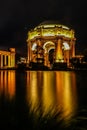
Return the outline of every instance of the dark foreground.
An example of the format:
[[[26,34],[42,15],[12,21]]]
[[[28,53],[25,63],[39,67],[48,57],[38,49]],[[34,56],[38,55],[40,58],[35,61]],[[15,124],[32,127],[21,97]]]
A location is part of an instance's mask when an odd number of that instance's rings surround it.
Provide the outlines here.
[[[15,104],[15,105],[12,103],[10,103],[8,102],[3,104],[5,105],[0,108],[1,113],[0,116],[0,130],[3,130],[7,128],[11,130],[15,129],[14,130],[20,129],[27,130],[54,130],[52,129],[59,130],[87,130],[87,110],[85,110],[79,111],[77,115],[72,118],[72,120],[66,123],[65,124],[65,120],[63,119],[60,120],[60,114],[62,113],[54,113],[54,115],[52,116],[49,115],[49,113],[43,117],[43,113],[39,113],[38,117],[36,116],[34,111],[33,111],[29,113],[29,110],[26,110],[26,105],[25,108],[24,108],[23,104],[19,105],[23,108],[20,108],[18,104]],[[38,109],[40,109],[39,107]],[[58,118],[59,116],[59,120]],[[2,109],[4,110],[1,110]]]

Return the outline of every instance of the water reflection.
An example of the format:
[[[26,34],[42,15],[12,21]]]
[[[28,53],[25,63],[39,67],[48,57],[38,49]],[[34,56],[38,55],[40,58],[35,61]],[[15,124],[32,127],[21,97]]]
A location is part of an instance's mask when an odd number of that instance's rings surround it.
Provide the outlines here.
[[[65,119],[65,120],[69,119],[73,116],[74,116],[77,106],[77,102],[76,85],[76,80],[75,73],[73,72],[61,72],[63,71],[57,72],[59,71],[55,72],[45,71],[44,72],[40,71],[30,71],[32,72],[27,71],[27,101],[30,107],[30,110],[37,113],[38,115],[41,111],[42,112],[42,116],[44,116],[48,114],[49,112],[49,115],[53,115],[55,111],[56,113],[60,111],[61,113],[61,117]]]
[[[62,111],[62,115],[60,115],[66,119],[68,119],[72,117],[75,113],[77,107],[77,103],[76,88],[76,80],[75,75],[72,71],[72,73],[66,72],[59,72],[61,73],[56,72],[56,86],[57,94],[56,92],[57,101],[59,105],[59,109]]]
[[[0,95],[3,95],[7,98],[12,99],[15,95],[15,71],[9,71],[3,70],[5,71],[0,71]]]
[[[43,84],[42,99],[42,103],[43,115],[45,115],[49,112],[52,112],[49,114],[53,114],[55,110],[56,99],[55,101],[56,97],[55,99],[55,73],[53,72],[54,73],[50,72],[44,72],[43,75]]]

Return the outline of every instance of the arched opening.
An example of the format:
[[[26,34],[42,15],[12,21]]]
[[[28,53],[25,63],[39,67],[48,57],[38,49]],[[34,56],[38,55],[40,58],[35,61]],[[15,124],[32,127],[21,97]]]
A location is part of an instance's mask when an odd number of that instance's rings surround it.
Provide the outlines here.
[[[54,62],[54,49],[50,49],[49,52],[49,60],[50,64],[53,64]]]
[[[45,65],[49,67],[53,64],[54,58],[54,53],[55,47],[55,43],[51,41],[46,41],[48,42],[44,43],[43,47],[45,54],[45,58],[44,56],[45,60]]]
[[[50,41],[49,41],[45,43],[44,42],[43,49],[44,49],[49,51],[51,47],[54,47],[55,49],[55,45],[54,42]]]

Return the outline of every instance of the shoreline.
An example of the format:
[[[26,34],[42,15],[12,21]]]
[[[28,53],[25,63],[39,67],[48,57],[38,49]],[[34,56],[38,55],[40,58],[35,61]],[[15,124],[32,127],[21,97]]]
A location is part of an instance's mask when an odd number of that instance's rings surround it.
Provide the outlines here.
[[[10,70],[23,71],[87,71],[87,68],[63,68],[51,69],[47,68],[49,69],[39,68],[27,68],[29,67],[20,68],[14,67],[16,68],[0,68],[0,70]]]

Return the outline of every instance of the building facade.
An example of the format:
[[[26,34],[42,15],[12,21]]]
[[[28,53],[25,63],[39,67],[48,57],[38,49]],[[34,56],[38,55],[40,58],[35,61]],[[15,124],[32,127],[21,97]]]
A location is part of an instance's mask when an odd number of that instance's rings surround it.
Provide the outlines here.
[[[3,68],[11,68],[15,67],[15,48],[10,48],[9,51],[0,50],[0,66],[1,70]]]
[[[49,21],[51,22],[44,22],[28,32],[27,44],[28,52],[28,56],[27,63],[29,64],[31,62],[37,63],[37,62],[41,63],[42,61],[44,65],[50,67],[50,65],[54,63],[54,62],[57,63],[63,62],[68,64],[66,65],[69,65],[69,59],[75,56],[75,40],[76,42],[75,34],[74,30],[64,25],[53,22]]]

